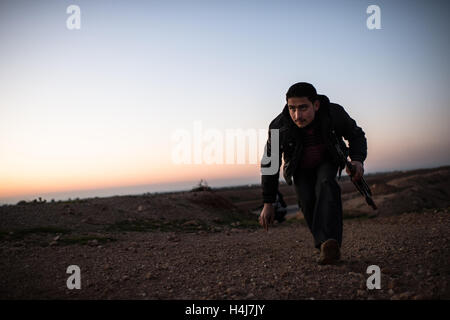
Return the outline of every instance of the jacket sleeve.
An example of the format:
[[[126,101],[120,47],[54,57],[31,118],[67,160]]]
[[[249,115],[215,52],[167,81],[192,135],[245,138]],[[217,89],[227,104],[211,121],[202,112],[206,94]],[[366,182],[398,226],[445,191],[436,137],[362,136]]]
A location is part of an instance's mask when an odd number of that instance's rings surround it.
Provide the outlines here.
[[[355,120],[351,118],[341,105],[336,105],[337,107],[338,123],[340,127],[340,131],[343,137],[348,141],[349,145],[349,156],[352,161],[361,161],[363,164],[367,156],[367,142],[364,131],[357,125]]]
[[[281,147],[281,142],[278,152],[278,167],[276,173],[271,175],[265,174],[261,175],[262,188],[263,202],[266,203],[272,203],[276,201],[276,197],[278,190],[279,177],[281,162],[281,154],[282,156]],[[271,133],[270,129],[278,129],[274,125],[274,120],[269,126],[268,139],[265,146],[263,158],[264,156],[271,157],[272,153],[271,138]],[[263,161],[261,161],[261,168],[267,168],[271,166],[271,162],[263,164]]]

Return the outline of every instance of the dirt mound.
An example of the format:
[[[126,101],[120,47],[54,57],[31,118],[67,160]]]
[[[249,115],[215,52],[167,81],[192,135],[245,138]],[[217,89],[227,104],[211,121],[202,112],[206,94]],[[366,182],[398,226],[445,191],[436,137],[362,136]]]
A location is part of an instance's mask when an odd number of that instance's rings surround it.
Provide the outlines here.
[[[341,189],[343,205],[344,216],[348,217],[380,215],[384,216],[397,215],[406,212],[420,211],[424,208],[447,208],[450,204],[450,166],[444,167],[372,174],[368,174],[365,178],[372,191],[373,199],[379,208],[376,212],[368,205],[350,180],[345,176],[338,180]],[[245,186],[233,188],[215,190],[216,194],[223,196],[239,208],[252,211],[260,211],[262,206],[262,189],[260,185],[245,187]],[[279,188],[288,206],[297,206],[297,198],[293,187],[280,182]]]
[[[447,208],[450,204],[450,167],[444,167],[431,170],[423,171],[419,171],[412,173],[408,172],[403,175],[396,175],[391,178],[388,175],[383,182],[378,179],[377,183],[370,184],[370,179],[366,179],[370,186],[373,194],[373,198],[379,209],[374,212],[366,203],[363,197],[356,192],[351,192],[342,195],[344,211],[344,214],[351,216],[372,215],[380,215],[387,216],[405,213],[406,212],[416,212],[430,208]]]
[[[381,195],[395,193],[400,191],[403,189],[394,186],[390,184],[383,182],[376,184],[372,184],[370,187],[373,195]]]
[[[228,210],[233,210],[237,211],[238,209],[231,201],[221,196],[214,192],[210,191],[203,191],[199,192],[193,192],[186,195],[187,200],[201,207],[208,208]]]
[[[0,207],[0,218],[1,224],[0,233],[16,232],[16,234],[28,233],[34,230],[64,230],[69,229],[73,232],[102,232],[106,230],[119,230],[126,231],[149,230],[179,231],[208,230],[229,225],[236,223],[247,226],[256,224],[256,217],[249,212],[237,207],[230,201],[212,191],[202,191],[200,192],[182,192],[162,194],[151,194],[136,196],[121,196],[65,201],[50,203],[21,203],[20,205]]]

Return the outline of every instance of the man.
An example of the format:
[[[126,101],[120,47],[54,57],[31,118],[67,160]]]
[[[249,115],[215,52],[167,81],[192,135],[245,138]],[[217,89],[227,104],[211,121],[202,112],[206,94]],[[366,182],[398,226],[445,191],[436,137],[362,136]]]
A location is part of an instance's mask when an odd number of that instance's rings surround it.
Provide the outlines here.
[[[357,182],[364,175],[363,163],[367,155],[367,142],[363,131],[347,113],[342,106],[330,102],[326,96],[317,94],[316,90],[310,83],[300,82],[291,86],[286,94],[286,104],[281,114],[276,117],[269,125],[269,138],[266,145],[266,155],[272,159],[277,156],[271,154],[271,129],[278,129],[279,145],[278,152],[278,164],[284,156],[283,174],[287,183],[291,185],[293,180],[298,202],[313,237],[315,247],[320,250],[319,264],[330,264],[340,259],[340,249],[342,242],[343,219],[342,212],[341,191],[336,179],[337,172],[341,173],[346,164],[339,159],[335,146],[336,140],[347,157],[348,154],[355,169],[352,179]],[[278,188],[279,168],[275,174],[265,174],[262,169],[262,184],[264,205],[259,218],[260,223],[267,231],[274,218],[274,209],[272,204],[275,200]],[[267,168],[272,164],[262,162],[261,168]],[[348,140],[348,149],[342,138]]]

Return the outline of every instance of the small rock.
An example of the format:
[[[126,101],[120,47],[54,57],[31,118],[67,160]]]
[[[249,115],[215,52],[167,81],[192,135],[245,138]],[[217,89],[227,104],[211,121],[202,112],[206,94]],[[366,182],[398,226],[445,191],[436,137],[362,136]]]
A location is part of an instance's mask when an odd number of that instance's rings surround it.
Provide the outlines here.
[[[356,276],[361,278],[364,276],[362,274],[353,272],[349,272],[348,274],[354,276]]]
[[[54,246],[58,245],[57,241],[53,241],[49,243],[49,246]]]
[[[139,205],[137,209],[138,212],[142,212],[144,210],[144,206],[140,205]]]
[[[391,298],[391,300],[406,300],[413,296],[414,294],[411,292],[403,292],[403,293],[395,295],[394,294]]]
[[[230,287],[231,288],[227,288],[226,291],[227,294],[231,294],[234,290],[234,288]]]
[[[391,279],[388,283],[388,289],[392,289],[396,287],[397,285],[397,281],[393,279]]]
[[[57,236],[53,238],[54,241],[58,241],[60,239],[60,235]]]
[[[388,267],[385,267],[381,269],[381,273],[386,274],[391,274],[393,273],[392,269]]]
[[[364,290],[362,290],[358,289],[357,292],[357,297],[365,297],[367,294],[368,293]]]
[[[404,292],[399,295],[399,297],[401,300],[405,300],[410,298],[415,295],[414,294],[414,293],[407,291],[408,292]]]
[[[96,239],[92,240],[91,239],[88,243],[88,245],[93,246],[97,246],[98,244],[98,240]]]
[[[167,238],[168,241],[177,242],[181,241],[180,240],[179,238],[174,235],[169,235]]]
[[[195,220],[190,220],[185,222],[181,225],[184,226],[196,226],[200,224]]]

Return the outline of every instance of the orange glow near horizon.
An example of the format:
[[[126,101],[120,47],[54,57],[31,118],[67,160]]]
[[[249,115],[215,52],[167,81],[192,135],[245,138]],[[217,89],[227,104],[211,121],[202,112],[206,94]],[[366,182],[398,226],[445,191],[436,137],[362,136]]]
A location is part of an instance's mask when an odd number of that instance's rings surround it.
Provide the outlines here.
[[[204,179],[208,182],[220,179],[233,179],[259,177],[260,173],[259,164],[173,164],[163,152],[153,156],[143,153],[136,153],[125,156],[121,154],[113,154],[108,157],[96,158],[94,162],[90,157],[67,160],[63,158],[58,159],[40,158],[30,153],[30,158],[22,157],[20,161],[14,162],[11,157],[0,170],[0,198],[14,197],[50,193],[129,187],[144,185],[174,184]],[[381,140],[370,140],[367,158],[365,164],[366,171],[379,171],[379,167],[389,167],[398,168],[408,163],[411,157],[420,160],[425,164],[430,154],[436,154],[444,152],[440,146],[425,143],[419,146],[403,141],[401,150],[404,152],[399,152],[398,142],[387,139]],[[31,162],[25,159],[34,159]]]
[[[222,179],[243,177],[255,175],[259,175],[259,165],[247,165],[173,165],[169,164],[164,166],[148,168],[137,166],[133,168],[129,167],[125,170],[119,171],[113,169],[96,171],[92,170],[70,174],[66,171],[64,175],[56,173],[49,175],[41,175],[27,176],[27,175],[3,177],[0,192],[1,197],[9,197],[41,193],[64,192],[69,191],[99,189],[131,186],[174,183],[188,181],[196,181],[202,179],[208,180],[213,179]]]
[[[58,148],[44,148],[38,145],[28,149],[16,146],[1,159],[0,174],[0,198],[14,197],[73,191],[86,191],[99,189],[122,188],[144,185],[175,185],[204,179],[208,182],[214,180],[258,178],[260,174],[259,164],[174,164],[169,157],[169,143],[165,144],[161,143],[151,147],[145,148],[138,146],[132,148],[125,144],[106,148],[105,144],[91,145],[87,151],[79,146],[66,145]],[[367,128],[368,154],[365,164],[366,172],[380,171],[380,168],[399,168],[413,165],[410,159],[416,159],[416,163],[431,163],[428,159],[433,159],[432,154],[441,158],[445,158],[446,149],[432,140],[412,141],[407,135],[395,136],[381,130]]]

